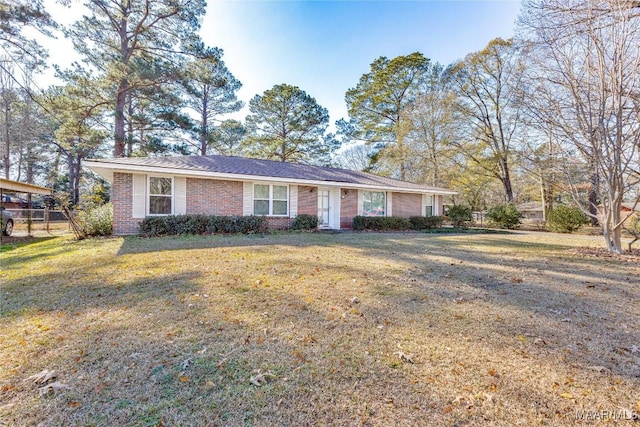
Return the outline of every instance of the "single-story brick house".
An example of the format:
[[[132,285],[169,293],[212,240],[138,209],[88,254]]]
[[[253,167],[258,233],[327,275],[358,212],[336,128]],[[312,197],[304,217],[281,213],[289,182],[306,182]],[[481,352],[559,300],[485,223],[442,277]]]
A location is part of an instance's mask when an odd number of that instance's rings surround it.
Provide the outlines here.
[[[357,171],[239,157],[211,155],[207,156],[143,157],[86,160],[83,164],[111,183],[111,198],[114,208],[114,235],[136,234],[140,222],[145,216],[178,214],[237,215],[266,215],[271,228],[288,228],[298,214],[318,215],[321,229],[351,229],[353,217],[360,215],[391,216],[425,216],[442,214],[442,195],[455,194],[452,190],[420,185]]]

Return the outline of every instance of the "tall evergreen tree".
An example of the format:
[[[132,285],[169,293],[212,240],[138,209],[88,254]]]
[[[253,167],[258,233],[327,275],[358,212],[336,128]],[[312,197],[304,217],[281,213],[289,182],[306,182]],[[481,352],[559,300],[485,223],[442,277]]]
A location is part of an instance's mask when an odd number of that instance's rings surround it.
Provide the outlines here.
[[[401,179],[406,179],[408,154],[405,148],[404,140],[409,128],[404,121],[403,112],[425,88],[427,81],[427,74],[431,66],[430,60],[417,52],[409,55],[397,57],[391,60],[385,57],[378,58],[371,65],[371,72],[362,75],[356,87],[348,90],[345,96],[350,120],[351,138],[357,140],[376,145],[378,149],[385,150],[389,157],[394,159]]]
[[[50,35],[50,30],[58,27],[44,7],[42,0],[0,0],[0,44],[6,52],[9,52],[13,60],[27,65],[30,69],[43,64],[48,54],[35,39],[28,36],[22,31],[29,26],[46,35]],[[0,62],[0,67],[4,67],[4,62]]]
[[[226,114],[238,111],[243,107],[243,103],[237,99],[236,93],[242,85],[227,68],[222,59],[222,50],[215,48],[207,48],[201,47],[196,50],[194,58],[186,67],[186,73],[182,81],[186,94],[187,105],[196,115],[196,123],[193,130],[198,139],[198,150],[201,155],[206,155],[210,150],[210,146],[215,145],[215,139],[218,134],[217,129],[222,121],[222,117]]]
[[[325,131],[328,125],[329,116],[326,109],[317,104],[316,100],[298,87],[285,84],[279,84],[266,91],[261,95],[257,95],[250,101],[249,106],[251,113],[247,118],[249,152],[254,156],[267,159],[274,159],[284,162],[292,162],[312,164],[325,164],[329,162],[331,152],[338,148],[337,142],[330,136],[325,136]]]
[[[178,79],[183,55],[200,42],[197,35],[205,8],[205,0],[87,0],[85,4],[89,11],[83,18],[72,25],[66,32],[71,39],[75,48],[83,57],[83,62],[97,73],[103,81],[104,98],[112,105],[114,119],[114,156],[119,157],[126,155],[126,113],[127,101],[131,93],[147,88],[160,85],[165,78]],[[146,73],[149,69],[162,70],[163,79],[158,80],[159,72]]]

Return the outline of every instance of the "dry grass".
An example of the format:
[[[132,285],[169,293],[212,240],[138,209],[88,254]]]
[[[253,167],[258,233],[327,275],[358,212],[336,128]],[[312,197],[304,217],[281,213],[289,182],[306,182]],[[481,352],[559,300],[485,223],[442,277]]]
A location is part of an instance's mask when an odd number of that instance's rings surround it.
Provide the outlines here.
[[[565,425],[574,423],[577,411],[640,411],[640,266],[622,259],[584,257],[575,248],[601,245],[601,238],[544,234],[470,235],[377,234],[286,234],[269,236],[195,237],[150,239],[120,238],[74,242],[65,237],[34,240],[1,253],[0,425],[176,426],[231,425]],[[45,369],[56,371],[57,381],[69,387],[41,397],[37,385],[24,379]]]

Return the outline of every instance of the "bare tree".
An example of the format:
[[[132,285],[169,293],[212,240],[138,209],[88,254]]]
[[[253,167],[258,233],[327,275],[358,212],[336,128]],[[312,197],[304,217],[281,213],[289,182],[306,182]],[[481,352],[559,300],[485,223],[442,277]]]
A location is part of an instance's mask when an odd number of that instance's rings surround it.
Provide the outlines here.
[[[493,39],[484,50],[470,54],[462,61],[454,65],[450,70],[453,89],[458,96],[460,113],[468,123],[465,139],[459,145],[460,149],[490,175],[499,180],[502,184],[507,202],[514,202],[514,192],[512,184],[512,157],[521,119],[522,102],[520,97],[523,70],[521,53],[511,40]]]
[[[373,146],[362,143],[357,143],[346,147],[338,153],[337,152],[334,161],[337,167],[358,171],[371,171],[371,163],[372,157],[376,154],[377,150]]]
[[[597,2],[586,0],[557,0],[552,2],[541,0],[530,0],[525,3],[521,20],[521,38],[531,42],[536,52],[537,63],[530,72],[536,85],[531,92],[536,94],[535,102],[539,107],[538,115],[548,126],[558,140],[566,144],[565,158],[574,163],[577,156],[582,156],[593,170],[591,188],[594,196],[583,210],[592,217],[598,216],[609,251],[621,254],[621,233],[624,219],[621,215],[622,204],[631,187],[637,184],[638,156],[640,144],[640,18],[638,6],[626,0],[608,0]],[[579,183],[570,180],[573,196],[579,200]]]
[[[12,134],[15,126],[12,111],[14,105],[18,99],[17,92],[14,86],[13,74],[14,72],[13,67],[6,65],[0,69],[0,146],[2,150],[1,158],[3,166],[4,174],[5,178],[10,178],[12,155],[11,157],[13,147],[12,140]],[[0,61],[8,63],[8,59],[4,58]]]
[[[417,97],[416,101],[405,108],[405,116],[410,128],[406,137],[406,143],[410,167],[407,174],[408,179],[413,182],[419,182],[433,186],[446,186],[451,179],[451,175],[455,154],[454,141],[456,137],[457,122],[458,118],[455,108],[455,95],[445,87],[440,86],[432,89]]]

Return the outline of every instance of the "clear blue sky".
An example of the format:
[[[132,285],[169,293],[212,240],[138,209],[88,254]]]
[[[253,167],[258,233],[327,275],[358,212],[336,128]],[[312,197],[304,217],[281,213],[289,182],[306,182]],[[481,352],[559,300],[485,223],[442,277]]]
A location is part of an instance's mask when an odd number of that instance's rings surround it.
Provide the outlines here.
[[[209,0],[201,31],[205,43],[224,49],[224,59],[229,69],[244,84],[238,96],[247,104],[253,96],[281,83],[296,85],[316,99],[318,103],[329,110],[331,123],[346,116],[345,92],[356,85],[361,75],[369,71],[369,65],[381,55],[390,58],[419,51],[432,60],[446,65],[486,46],[495,37],[510,38],[513,34],[514,24],[520,9],[520,1],[334,1]],[[71,0],[71,9],[64,8],[51,0],[45,0],[45,5],[61,23],[68,24],[80,17],[84,11],[80,0]],[[46,41],[46,45],[50,50],[50,62],[66,68],[72,59],[79,59],[70,50],[70,43]],[[248,112],[246,107],[236,118],[243,119]]]
[[[361,75],[369,71],[370,64],[379,56],[394,57],[419,51],[432,60],[446,65],[486,46],[495,37],[510,38],[513,34],[514,24],[520,9],[520,1],[335,1],[209,1],[207,13],[203,23],[202,34],[205,43],[225,49],[224,59],[229,69],[244,85],[239,97],[247,103],[256,93],[261,93],[276,84],[286,83],[298,86],[330,111],[331,123],[346,116],[345,91],[356,85]]]

